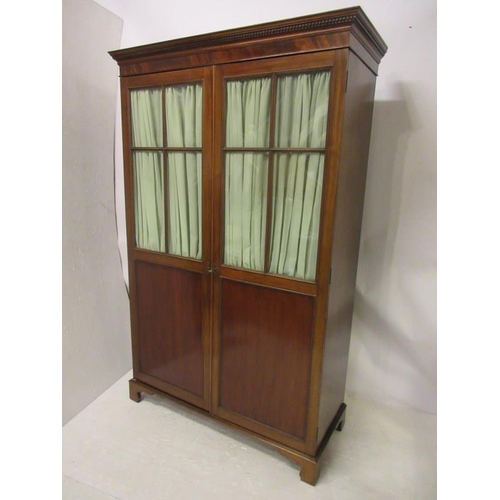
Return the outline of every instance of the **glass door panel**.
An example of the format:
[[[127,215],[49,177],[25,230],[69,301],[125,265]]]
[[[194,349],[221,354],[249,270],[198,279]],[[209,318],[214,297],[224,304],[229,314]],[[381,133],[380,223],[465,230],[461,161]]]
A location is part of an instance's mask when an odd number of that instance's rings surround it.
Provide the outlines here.
[[[176,152],[168,154],[168,220],[169,224],[168,243],[168,252],[173,255],[201,259],[202,251],[202,162],[201,153],[194,152]]]
[[[331,68],[293,73],[276,73],[263,77],[229,79],[225,81],[225,120],[224,227],[224,265],[315,282],[323,180],[323,172],[328,112]]]
[[[202,256],[202,139],[203,87],[201,82],[193,82],[142,89],[130,90],[132,146],[134,177],[134,196],[136,244],[138,248],[201,260]]]
[[[136,246],[143,249],[161,252],[165,252],[165,234],[164,203],[164,180],[163,157],[161,152],[136,152],[133,155],[134,194]]]
[[[225,144],[227,148],[258,148],[267,147],[269,143],[269,136],[271,93],[271,77],[259,78],[231,80],[226,83],[226,113]]]
[[[267,188],[269,153],[227,153],[225,163],[225,213],[224,264],[259,271],[264,271],[265,263],[265,245],[267,202]]]
[[[166,105],[166,122],[168,161],[168,204],[167,208],[169,225],[168,238],[168,254],[181,256],[200,260],[202,256],[202,156],[201,152],[202,140],[202,117],[203,99],[201,83],[193,83],[167,86],[165,91]]]
[[[162,88],[132,90],[130,93],[132,122],[132,147],[151,148],[163,147],[162,103]]]
[[[132,121],[132,147],[141,148],[141,151],[133,151],[132,157],[133,165],[136,247],[165,253],[164,185],[163,154],[155,149],[148,151],[147,148],[160,148],[163,143],[162,108],[162,88],[131,90],[130,98]]]
[[[169,147],[192,147],[201,148],[202,144],[202,87],[201,83],[196,83],[192,84],[183,84],[166,86],[166,117],[167,143]]]
[[[323,183],[324,154],[315,153],[311,154],[297,154],[281,153],[276,156],[273,181],[273,200],[271,239],[269,272],[310,281],[315,281],[322,193]]]
[[[277,148],[325,148],[330,81],[330,70],[324,71],[278,76],[277,83],[275,143]]]
[[[231,80],[226,82],[225,166],[224,191],[225,208],[224,237],[224,263],[231,266],[260,271],[265,271],[265,251],[269,152],[261,150],[269,147],[271,99],[271,77]]]

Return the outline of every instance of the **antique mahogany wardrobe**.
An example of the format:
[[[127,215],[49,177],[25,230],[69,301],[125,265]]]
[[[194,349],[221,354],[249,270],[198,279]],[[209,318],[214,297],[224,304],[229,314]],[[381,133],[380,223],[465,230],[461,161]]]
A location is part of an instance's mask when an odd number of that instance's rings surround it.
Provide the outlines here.
[[[302,480],[314,485],[318,475],[318,460],[334,430],[341,430],[345,419],[344,394],[376,74],[387,47],[360,7],[352,8],[109,52],[120,66],[133,361],[130,397],[137,402],[143,393],[169,397],[267,443],[300,465]]]

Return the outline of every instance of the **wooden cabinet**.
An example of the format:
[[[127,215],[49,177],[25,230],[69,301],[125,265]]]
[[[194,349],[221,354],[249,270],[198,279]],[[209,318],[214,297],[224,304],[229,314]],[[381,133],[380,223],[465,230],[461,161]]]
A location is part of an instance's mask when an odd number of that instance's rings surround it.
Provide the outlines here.
[[[139,402],[141,392],[162,394],[268,443],[301,465],[301,479],[314,485],[319,457],[335,428],[341,430],[345,417],[344,393],[375,83],[379,63],[388,48],[359,7],[110,52],[120,67],[134,379],[130,381],[130,397]]]

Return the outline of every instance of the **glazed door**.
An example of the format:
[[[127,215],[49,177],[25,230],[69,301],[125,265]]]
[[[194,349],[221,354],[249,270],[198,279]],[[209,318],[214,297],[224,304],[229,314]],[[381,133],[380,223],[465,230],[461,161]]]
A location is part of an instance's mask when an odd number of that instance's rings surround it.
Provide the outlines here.
[[[220,190],[216,190],[214,203],[218,216],[214,221],[214,259],[218,271],[214,292],[214,346],[213,409],[220,417],[303,451],[308,435],[309,405],[315,322],[315,310],[321,234],[324,173],[330,163],[329,119],[332,115],[331,96],[335,89],[335,53],[329,52],[315,55],[297,56],[226,65],[215,74],[216,108],[223,118],[216,129],[214,166]]]
[[[211,189],[210,155],[212,139],[210,123],[212,114],[211,69],[195,69],[137,77],[122,78],[122,87],[124,122],[130,125],[124,132],[125,158],[128,247],[134,368],[134,377],[165,392],[203,408],[209,408],[210,333]]]

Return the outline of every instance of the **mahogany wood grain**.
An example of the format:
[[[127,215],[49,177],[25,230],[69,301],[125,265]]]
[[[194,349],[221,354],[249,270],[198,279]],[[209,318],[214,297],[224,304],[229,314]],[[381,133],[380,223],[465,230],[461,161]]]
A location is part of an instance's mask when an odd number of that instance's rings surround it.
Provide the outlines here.
[[[233,147],[229,148],[227,147],[222,150],[225,152],[238,152],[243,153],[247,152],[254,153],[267,153],[271,152],[284,153],[294,154],[295,153],[307,153],[311,154],[318,153],[324,153],[325,149],[323,148],[281,148],[271,147],[267,148],[247,147],[240,147],[242,148]]]
[[[222,242],[223,236],[223,220],[224,192],[221,187],[223,183],[222,166],[224,156],[222,150],[225,141],[224,122],[221,115],[224,108],[223,89],[224,84],[221,67],[213,66],[213,107],[214,111],[212,123],[213,129],[213,147],[212,156],[213,160],[212,177],[213,194],[212,201],[212,265],[220,271],[216,274],[212,273],[212,288],[211,359],[211,408],[213,413],[217,413],[220,375],[219,369],[220,363],[220,293],[221,281],[220,277],[223,248]]]
[[[201,273],[205,269],[202,261],[179,256],[169,255],[164,253],[141,249],[139,248],[131,248],[130,257],[136,260],[157,264],[169,267],[173,267]]]
[[[311,456],[315,454],[318,429],[317,425],[320,397],[320,386],[323,356],[323,347],[327,305],[327,294],[330,281],[330,261],[334,212],[338,186],[337,180],[340,158],[340,151],[343,111],[345,92],[348,51],[344,49],[335,51],[335,61],[330,82],[330,92],[326,144],[325,167],[323,183],[323,187],[317,269],[317,296],[313,340],[311,380],[310,387],[309,424],[307,436],[307,451]]]
[[[142,394],[143,392],[150,395],[154,395],[154,391],[148,387],[135,380],[137,379],[130,379],[129,382],[129,395],[132,400],[139,403],[142,399]]]
[[[300,468],[300,476],[301,480],[305,482],[314,486],[317,481],[319,473],[319,467],[318,460],[314,458],[301,455],[302,454],[292,453],[287,450],[282,450],[278,451],[285,457],[295,462]]]
[[[351,35],[350,42],[350,52],[354,53],[372,72],[376,76],[378,73],[378,64],[370,55],[365,45],[364,45],[355,37]]]
[[[213,195],[214,188],[213,181],[213,122],[214,118],[213,99],[214,92],[213,85],[213,68],[206,66],[203,70],[203,96],[202,119],[202,259],[205,271],[203,276],[202,287],[203,342],[204,362],[204,407],[211,410],[211,381],[212,359],[211,345],[212,331],[212,317],[213,301],[212,297],[213,283],[213,275],[207,272],[213,261],[212,241],[213,235],[213,229],[212,225]]]
[[[334,49],[348,48],[355,38],[365,49],[367,58],[378,64],[387,50],[387,46],[360,7],[352,7],[344,9],[252,26],[195,36],[137,47],[113,51],[109,54],[119,63],[121,76],[164,71],[189,67],[206,66],[231,62],[264,58]]]
[[[314,305],[314,299],[306,296],[222,279],[221,303],[220,406],[258,422],[303,439],[306,431],[311,353],[311,339]]]
[[[219,406],[219,407],[214,413],[217,417],[234,424],[241,428],[244,428],[263,437],[270,439],[277,443],[284,445],[298,452],[305,453],[306,445],[303,439],[299,438],[268,425],[262,423],[251,418]]]
[[[276,43],[272,41],[245,43],[233,48],[221,49],[212,49],[170,57],[149,57],[147,61],[131,60],[124,61],[120,65],[120,76],[124,77],[151,74],[194,67],[201,67],[213,65],[221,65],[243,61],[263,61],[267,58],[271,59],[277,56],[288,56],[294,54],[302,54],[315,53],[319,51],[344,48],[349,48],[351,36],[349,32],[331,32],[333,33],[309,36],[305,35],[292,39],[283,39]]]
[[[198,396],[203,396],[203,353],[202,330],[202,274],[137,261],[136,266],[137,302],[139,337],[139,353],[140,371]]]
[[[227,278],[244,282],[256,284],[273,288],[292,291],[308,295],[315,296],[316,294],[317,287],[315,283],[273,274],[269,274],[262,272],[237,268],[222,265],[220,269],[219,273],[222,278]]]
[[[139,372],[139,341],[137,321],[137,301],[135,273],[135,259],[130,257],[135,247],[135,220],[134,199],[133,176],[131,145],[132,145],[131,122],[131,112],[130,97],[127,85],[124,79],[120,79],[121,99],[122,127],[123,156],[124,160],[124,185],[127,239],[129,289],[131,336],[133,374],[136,378]]]
[[[321,402],[318,419],[318,446],[329,425],[331,420],[343,402],[345,387],[358,258],[371,127],[374,91],[375,87],[375,76],[354,53],[350,53],[348,64],[348,85],[345,100],[340,163],[337,194],[334,212],[333,242],[331,252],[331,284],[328,291],[328,303],[327,318],[323,356],[323,366],[320,393]]]
[[[335,51],[328,51],[309,54],[289,55],[291,56],[254,61],[237,62],[221,66],[222,77],[225,79],[229,78],[248,77],[269,76],[273,73],[278,73],[289,74],[313,70],[318,70],[331,67],[335,61]]]
[[[192,405],[196,406],[203,409],[207,409],[206,398],[200,395],[194,394],[194,393],[181,388],[178,386],[167,382],[149,374],[139,371],[137,379],[138,380],[160,390],[165,393],[167,393],[176,398],[181,399]]]

